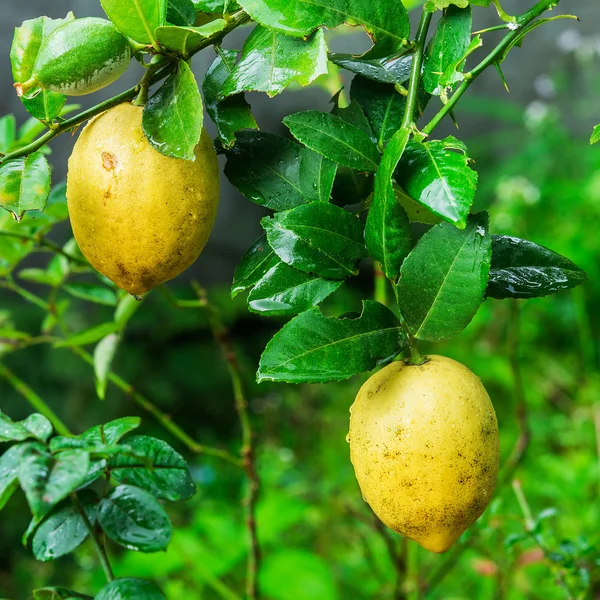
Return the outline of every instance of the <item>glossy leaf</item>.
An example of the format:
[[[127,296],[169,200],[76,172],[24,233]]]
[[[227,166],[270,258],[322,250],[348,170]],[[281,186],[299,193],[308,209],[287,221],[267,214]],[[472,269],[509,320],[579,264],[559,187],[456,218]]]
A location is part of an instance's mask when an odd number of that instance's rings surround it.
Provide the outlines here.
[[[55,343],[54,347],[65,347],[84,346],[95,343],[111,333],[118,331],[118,325],[113,322],[107,322],[84,331],[76,333],[65,339]]]
[[[462,59],[470,43],[472,26],[472,12],[469,6],[461,9],[455,6],[451,6],[445,10],[439,22],[435,33],[428,45],[424,58],[423,67],[423,81],[426,91],[432,94],[440,95],[442,91],[440,84],[440,78],[451,64],[455,64]]]
[[[91,428],[86,431],[78,437],[93,443],[108,445],[112,445],[118,442],[128,433],[138,428],[142,420],[138,417],[124,417],[109,422],[105,424],[98,425]]]
[[[594,144],[600,141],[600,124],[594,127],[590,140],[590,144]]]
[[[19,221],[27,210],[43,210],[50,193],[50,167],[45,157],[39,152],[34,152],[28,156],[8,161],[0,165],[0,207],[12,213]]]
[[[242,258],[235,271],[231,288],[231,297],[234,298],[243,291],[256,285],[271,268],[280,262],[280,260],[269,245],[265,235],[262,235],[249,249]]]
[[[280,93],[293,82],[305,86],[327,72],[327,48],[323,32],[319,30],[305,40],[286,36],[267,28],[258,26],[251,33],[243,46],[241,59],[225,81],[220,94],[223,98],[246,91],[258,91],[265,92],[271,97]]]
[[[325,203],[312,203],[262,219],[261,223],[266,232],[269,244],[282,261],[302,271],[316,274],[322,277],[333,279],[343,279],[357,272],[356,267],[358,260],[366,255],[363,243],[363,226],[359,219],[339,207]]]
[[[7,449],[0,457],[0,510],[4,507],[14,492],[18,487],[18,477],[19,465],[24,445],[14,445]]]
[[[165,596],[155,584],[149,581],[131,578],[125,578],[121,579],[117,579],[109,583],[96,595],[95,600],[165,600]]]
[[[304,273],[282,262],[280,262],[267,272],[250,293],[248,297],[248,307],[253,312],[270,316],[284,316],[297,314],[317,305],[338,288],[344,282],[339,280],[327,280],[314,275]]]
[[[197,11],[209,14],[221,14],[229,12],[230,13],[240,9],[239,4],[234,0],[193,0],[195,7]]]
[[[159,152],[167,156],[191,161],[195,160],[195,149],[200,139],[203,123],[203,108],[200,93],[194,76],[188,64],[184,61],[180,60],[175,71],[167,79],[146,104],[143,111],[142,122],[144,131],[151,145]]]
[[[300,154],[299,177],[299,185],[305,199],[311,202],[328,202],[330,198],[335,177],[337,170],[337,164],[321,155],[307,148],[303,148]]]
[[[357,127],[346,122],[341,118],[330,113],[309,110],[288,116],[283,121],[294,137],[314,151],[337,163],[362,171],[376,171],[379,161],[379,154],[375,145],[367,134]]]
[[[227,153],[227,161],[224,172],[228,179],[242,194],[255,203],[277,211],[292,209],[307,202],[300,180],[300,171],[302,151],[301,146],[291,140],[266,132],[243,131],[238,133],[236,143]]]
[[[168,23],[177,26],[183,26],[194,25],[196,20],[196,9],[192,0],[167,0],[167,4],[166,19]]]
[[[0,411],[0,442],[23,441],[30,438],[35,438],[45,442],[52,433],[53,429],[52,425],[48,419],[44,416],[36,413],[31,415],[24,420],[19,422],[15,422],[6,415]]]
[[[409,79],[412,65],[412,54],[399,54],[387,57],[372,59],[362,57],[349,54],[330,54],[329,59],[335,64],[374,82],[392,84],[392,85],[405,83]]]
[[[442,223],[434,227],[422,237],[402,265],[401,274],[397,289],[400,309],[411,331],[416,338],[429,341],[438,341],[450,338],[459,333],[469,324],[483,300],[488,280],[491,257],[491,237],[487,231],[488,219],[487,213],[479,213],[470,217],[466,229],[460,230],[447,223]]]
[[[58,587],[45,587],[33,591],[33,596],[34,600],[76,600],[80,599],[87,600],[94,600],[91,596],[85,595],[66,588]]]
[[[382,270],[390,280],[397,280],[399,275],[402,262],[411,250],[412,236],[410,225],[406,213],[396,198],[392,183],[392,177],[395,169],[406,147],[411,131],[407,128],[402,128],[396,132],[387,146],[376,174],[373,200],[369,210],[365,228],[365,242],[370,255],[381,264]]]
[[[135,436],[127,439],[126,445],[136,456],[126,453],[120,454],[109,460],[109,468],[113,477],[121,483],[137,486],[149,492],[155,497],[174,501],[191,498],[195,493],[196,489],[186,462],[181,455],[162,440],[147,436]]]
[[[221,19],[216,19],[198,27],[186,26],[165,26],[157,28],[156,33],[157,41],[165,48],[171,51],[181,53],[184,57],[194,53],[198,46],[204,42],[210,36],[223,30],[227,24],[225,20]]]
[[[450,6],[456,6],[460,8],[464,8],[470,5],[473,6],[488,6],[493,0],[427,0],[424,5],[424,9],[431,12],[448,8]]]
[[[364,304],[362,314],[354,317],[325,317],[317,307],[297,316],[284,326],[269,342],[261,358],[257,375],[258,381],[283,381],[292,383],[341,381],[361,372],[368,371],[378,365],[387,363],[403,349],[406,340],[398,319],[389,309],[379,303],[366,300]]]
[[[19,423],[32,434],[32,436],[42,441],[46,442],[53,432],[53,428],[52,424],[46,416],[37,413],[33,413],[28,417]]]
[[[242,94],[234,95],[224,99],[219,99],[219,93],[226,79],[234,69],[238,53],[236,50],[229,50],[220,48],[218,55],[209,68],[204,79],[202,88],[207,111],[216,126],[223,148],[230,148],[236,141],[236,132],[245,129],[259,129],[251,111],[250,107]]]
[[[101,526],[110,539],[127,548],[144,552],[153,552],[165,549],[171,540],[172,528],[168,516],[160,504],[151,494],[140,488],[127,485],[120,485],[112,490],[109,495],[102,499],[98,507],[98,519]]]
[[[440,95],[443,103],[447,103],[449,92],[454,88],[456,84],[464,81],[465,77],[463,72],[467,57],[483,45],[483,41],[480,35],[476,35],[465,50],[464,54],[449,64],[439,78],[438,86],[435,91]],[[501,74],[505,88],[507,86],[498,63],[496,63],[496,67]]]
[[[477,173],[470,168],[466,146],[455,138],[449,137],[442,141],[421,142],[410,141],[396,171],[396,180],[409,196],[445,220],[453,223],[460,228],[464,228],[474,198],[477,182]]]
[[[337,102],[331,112],[331,114],[341,119],[345,122],[356,127],[366,134],[370,138],[372,138],[373,134],[370,124],[361,106],[356,101],[352,100],[348,106],[342,107],[339,106],[339,94],[335,98]]]
[[[112,362],[119,344],[119,335],[112,333],[102,339],[95,348],[93,356],[94,362],[94,367],[96,390],[98,397],[102,400],[105,398],[106,388]]]
[[[402,48],[404,42],[410,34],[410,25],[406,9],[401,2],[366,2],[362,0],[296,0],[292,3],[288,0],[243,0],[239,3],[257,22],[286,34],[304,37],[323,25],[330,29],[334,28],[343,23],[362,26],[377,43],[376,47],[379,55],[388,55]]]
[[[137,42],[144,44],[155,44],[154,32],[157,28],[164,25],[166,21],[166,8],[167,0],[100,0],[103,8],[109,18],[121,33]]]
[[[500,299],[509,298],[530,298],[544,296],[581,285],[587,281],[586,273],[565,257],[533,242],[510,236],[492,235],[492,257],[487,296]]]

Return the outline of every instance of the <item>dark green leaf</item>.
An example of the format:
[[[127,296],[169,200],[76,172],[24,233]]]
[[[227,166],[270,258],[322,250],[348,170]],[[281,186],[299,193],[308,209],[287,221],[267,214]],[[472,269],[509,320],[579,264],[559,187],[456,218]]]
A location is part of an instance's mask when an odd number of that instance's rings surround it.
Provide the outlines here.
[[[251,311],[270,316],[283,316],[297,314],[315,306],[336,290],[344,281],[326,280],[314,275],[304,273],[287,265],[281,261],[267,272],[250,293],[248,297],[248,306]]]
[[[224,97],[247,91],[258,91],[265,92],[271,97],[280,93],[292,82],[305,86],[327,72],[327,49],[323,31],[319,30],[305,40],[287,36],[258,25],[252,32],[247,39],[242,50],[242,58],[225,81],[220,95]]]
[[[403,54],[390,56],[377,59],[372,59],[346,54],[330,54],[329,59],[335,64],[368,79],[379,83],[398,84],[402,84],[409,80],[412,64],[412,54]]]
[[[144,552],[153,552],[165,549],[170,541],[172,533],[172,527],[166,512],[154,497],[149,493],[137,487],[126,485],[120,485],[111,491],[109,495],[101,500],[98,510],[98,520],[105,533],[115,542],[127,548]]]
[[[33,596],[34,600],[75,600],[79,599],[90,600],[95,600],[90,596],[81,594],[69,589],[57,587],[47,587],[45,588],[41,588],[33,591]]]
[[[265,230],[270,245],[281,260],[299,270],[332,279],[343,279],[357,272],[356,267],[358,260],[366,255],[363,243],[363,226],[359,219],[339,207],[325,203],[311,203],[294,209],[263,218],[261,222]]]
[[[279,259],[267,242],[266,235],[262,235],[250,248],[242,258],[235,271],[231,289],[231,293],[232,299],[241,292],[255,285],[260,281],[267,271],[280,262]]]
[[[363,26],[377,44],[376,48],[379,55],[388,55],[401,49],[410,32],[410,25],[407,11],[401,2],[366,2],[362,0],[296,0],[292,3],[288,0],[241,0],[240,5],[259,23],[287,34],[304,37],[323,25],[329,29],[334,28],[343,23]]]
[[[155,584],[149,581],[131,578],[126,578],[122,579],[118,579],[109,583],[96,595],[95,600],[165,600],[165,596]]]
[[[308,202],[328,202],[331,195],[334,180],[337,170],[337,164],[321,155],[307,148],[303,148],[300,154],[299,183],[302,193]]]
[[[332,191],[332,196],[333,202],[339,205],[350,205],[365,201],[371,193],[373,189],[373,173],[359,173],[347,167],[340,166],[337,171]]]
[[[297,139],[311,149],[338,163],[358,170],[369,171],[376,171],[380,157],[375,145],[367,134],[357,127],[346,122],[341,118],[333,114],[310,110],[288,116],[283,121]]]
[[[370,255],[381,264],[382,270],[390,280],[397,280],[402,262],[411,250],[412,236],[409,221],[405,211],[397,200],[392,183],[392,176],[408,142],[411,131],[407,128],[402,128],[395,133],[385,150],[379,167],[376,174],[373,200],[369,210],[365,228],[365,242]]]
[[[69,337],[54,344],[55,347],[66,347],[83,346],[95,343],[106,336],[117,331],[118,331],[118,325],[113,322],[107,322],[84,331],[76,333]]]
[[[171,51],[181,53],[184,57],[193,54],[200,45],[203,44],[208,37],[223,30],[227,24],[225,20],[221,19],[216,19],[198,27],[192,27],[166,26],[157,28],[156,33],[157,40],[162,46]]]
[[[258,381],[284,381],[292,383],[340,381],[388,362],[402,350],[405,344],[405,337],[399,322],[395,315],[383,305],[369,300],[364,302],[362,315],[353,318],[343,317],[339,318],[325,317],[317,307],[299,315],[286,324],[271,340],[262,355],[257,375]]]
[[[359,103],[353,100],[347,107],[340,107],[339,104],[335,105],[331,112],[331,113],[345,122],[355,126],[361,130],[371,138],[374,136],[369,122],[362,108]],[[339,103],[339,93],[337,97]]]
[[[491,258],[491,238],[487,231],[488,218],[487,213],[479,213],[470,217],[465,230],[459,230],[447,223],[436,225],[420,239],[417,245],[403,263],[398,288],[399,306],[410,329],[417,339],[436,341],[450,338],[462,331],[473,318],[484,298],[484,293],[487,285]]]
[[[527,298],[540,297],[583,284],[587,281],[587,274],[568,259],[544,247],[529,241],[510,236],[492,235],[492,259],[488,286],[486,296],[500,299],[509,298]]]
[[[473,200],[477,183],[477,173],[470,168],[466,148],[462,142],[451,136],[442,141],[421,142],[409,141],[396,172],[396,180],[409,196],[442,218],[455,224],[460,228],[464,228]]]
[[[119,337],[116,333],[111,333],[104,338],[99,342],[94,350],[93,359],[94,357],[94,369],[97,395],[102,400],[104,399],[111,366],[113,360],[119,343]]]
[[[440,95],[442,91],[440,84],[440,78],[449,66],[456,63],[464,56],[471,40],[472,18],[472,12],[470,6],[460,9],[455,6],[451,6],[445,10],[438,24],[437,29],[428,46],[424,57],[423,68],[423,81],[425,89],[432,94]]]
[[[0,510],[4,507],[18,486],[18,471],[22,453],[25,445],[14,445],[4,452],[0,458]]]
[[[166,23],[166,0],[101,0],[102,7],[117,29],[124,35],[142,44],[152,44],[156,42],[154,35],[155,30]]]
[[[274,210],[288,210],[307,202],[300,181],[300,171],[302,147],[293,141],[270,133],[249,131],[238,132],[236,144],[227,153],[227,161],[224,171],[230,182],[247,198],[258,204]]]
[[[63,286],[64,290],[74,297],[95,303],[110,306],[116,306],[117,302],[116,295],[114,291],[106,287],[86,282],[72,282]]]
[[[109,422],[105,424],[98,425],[91,428],[86,431],[78,437],[82,439],[87,440],[94,443],[108,445],[116,444],[123,436],[139,427],[142,420],[138,417],[124,417]]]
[[[45,157],[39,152],[34,152],[28,156],[8,161],[0,165],[0,207],[12,213],[17,220],[21,219],[26,210],[44,210],[50,191],[50,167]]]
[[[175,72],[171,74],[144,107],[142,122],[144,131],[151,145],[158,151],[166,156],[188,160],[195,160],[195,149],[199,142],[203,124],[203,110],[201,96],[194,76],[188,64],[181,59]]]
[[[67,500],[47,515],[35,530],[32,540],[32,550],[35,557],[42,562],[56,559],[75,550],[89,536],[89,531],[83,518],[73,503]],[[80,495],[80,503],[89,521],[93,526],[96,520],[96,504],[97,498],[92,491]]]
[[[122,483],[136,486],[149,492],[155,497],[174,501],[190,498],[195,494],[196,490],[186,462],[181,455],[162,440],[147,436],[136,436],[127,439],[126,445],[136,456],[126,453],[117,455],[109,460],[109,468],[113,477],[118,481]],[[143,462],[140,458],[148,459]],[[150,463],[152,468],[147,468]]]
[[[235,133],[243,129],[258,129],[258,126],[252,114],[250,107],[242,94],[231,96],[219,101],[219,93],[225,81],[234,68],[238,52],[234,50],[220,49],[218,55],[207,71],[202,87],[207,111],[217,128],[220,139],[224,148],[230,148],[236,141]]]
[[[594,127],[590,140],[590,144],[594,144],[600,141],[600,124]]]
[[[167,0],[167,7],[166,18],[167,22],[177,26],[183,26],[194,25],[196,18],[196,9],[192,0]]]

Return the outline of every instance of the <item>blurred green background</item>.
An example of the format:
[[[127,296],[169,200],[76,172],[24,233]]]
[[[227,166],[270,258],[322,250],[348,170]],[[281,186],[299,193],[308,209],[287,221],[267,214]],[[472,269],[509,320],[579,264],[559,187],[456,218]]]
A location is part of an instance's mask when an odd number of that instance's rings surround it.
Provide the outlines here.
[[[264,554],[260,577],[264,597],[270,600],[345,600],[415,598],[450,599],[498,598],[527,599],[600,598],[600,502],[600,377],[598,370],[600,283],[600,148],[589,146],[590,125],[600,120],[600,37],[582,35],[570,25],[556,25],[554,43],[558,59],[533,82],[536,97],[527,99],[488,94],[481,86],[462,100],[456,113],[458,122],[475,120],[481,125],[463,136],[480,176],[476,209],[490,209],[492,231],[528,238],[568,257],[588,272],[589,282],[581,289],[523,303],[487,300],[470,326],[451,342],[424,348],[462,361],[481,377],[497,409],[501,433],[502,462],[505,466],[521,431],[518,416],[519,398],[525,401],[530,443],[516,471],[503,474],[490,508],[452,551],[440,557],[412,547],[410,577],[399,576],[405,546],[398,536],[379,527],[360,495],[349,460],[347,443],[348,409],[366,376],[335,385],[255,385],[253,376],[262,348],[283,321],[248,314],[242,297],[230,301],[227,287],[216,283],[208,291],[212,303],[220,309],[242,363],[258,445],[257,461],[262,484],[257,527]],[[104,403],[96,398],[92,369],[69,351],[42,344],[16,353],[0,346],[0,359],[37,391],[76,432],[118,416],[142,415],[142,433],[165,438],[188,458],[200,492],[190,501],[166,507],[177,529],[167,554],[146,555],[108,546],[117,576],[153,577],[171,600],[242,598],[247,542],[241,502],[244,492],[243,474],[223,461],[190,454],[127,396],[111,385]],[[133,317],[115,361],[115,370],[203,443],[239,451],[240,436],[227,369],[202,311],[174,309],[163,295],[153,291]],[[53,584],[89,591],[100,589],[104,579],[88,542],[72,556],[50,563],[37,563],[19,542],[30,520],[24,500],[18,493],[0,515],[0,597],[25,600],[33,588]],[[0,288],[0,325],[39,333],[44,311]],[[358,308],[361,297],[372,294],[371,268],[365,263],[361,275],[327,301],[325,309],[332,315]],[[70,299],[65,318],[75,331],[111,319],[112,308]],[[33,411],[6,382],[0,381],[0,409],[17,420]],[[524,499],[538,525],[539,540],[520,539],[525,529]],[[169,286],[177,297],[193,297],[186,279]],[[48,295],[45,287],[26,284],[35,294]],[[519,500],[511,480],[519,480],[523,496]]]

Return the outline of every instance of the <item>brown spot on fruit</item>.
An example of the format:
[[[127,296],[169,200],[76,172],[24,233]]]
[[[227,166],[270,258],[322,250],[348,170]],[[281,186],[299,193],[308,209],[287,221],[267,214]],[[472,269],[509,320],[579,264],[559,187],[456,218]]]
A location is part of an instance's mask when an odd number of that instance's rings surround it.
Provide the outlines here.
[[[111,171],[115,169],[117,165],[117,161],[116,156],[108,152],[105,151],[101,153],[102,163],[103,168],[108,171]]]

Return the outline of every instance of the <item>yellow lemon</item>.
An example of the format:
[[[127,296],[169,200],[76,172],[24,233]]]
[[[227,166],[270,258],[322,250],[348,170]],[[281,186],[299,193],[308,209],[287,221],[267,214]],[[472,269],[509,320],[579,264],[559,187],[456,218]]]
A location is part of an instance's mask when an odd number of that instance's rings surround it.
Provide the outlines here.
[[[197,258],[208,240],[216,215],[219,197],[219,176],[216,154],[210,137],[204,129],[195,153],[195,162],[167,157],[156,151],[148,142],[142,128],[142,108],[125,102],[97,116],[85,127],[76,143],[68,164],[67,195],[69,212],[75,238],[85,256],[97,270],[129,293],[139,295],[176,276],[189,267]]]
[[[351,409],[349,441],[351,459],[363,496],[375,513],[387,526],[433,552],[440,553],[449,549],[466,529],[474,523],[484,511],[492,496],[499,466],[499,439],[496,415],[489,397],[479,378],[461,363],[442,356],[429,356],[427,362],[418,366],[409,365],[406,361],[393,362],[372,376],[361,388]]]

